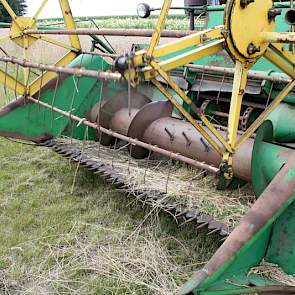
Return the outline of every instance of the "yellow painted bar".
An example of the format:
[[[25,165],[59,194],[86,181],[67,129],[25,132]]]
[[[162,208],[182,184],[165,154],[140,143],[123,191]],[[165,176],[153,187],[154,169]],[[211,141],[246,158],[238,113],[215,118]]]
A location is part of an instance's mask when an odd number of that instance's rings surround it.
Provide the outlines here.
[[[20,26],[18,22],[17,21],[17,17],[15,13],[10,6],[6,0],[0,0],[0,2],[1,2],[3,6],[11,17],[17,24],[19,26]]]
[[[68,49],[72,51],[79,52],[80,50],[73,47],[69,45],[58,41],[51,38],[45,37],[47,36],[42,36],[40,35],[38,39],[40,39],[51,44]],[[34,37],[33,34],[32,37]]]
[[[24,36],[24,45],[25,45],[23,49],[23,56],[24,60],[28,60],[29,58],[29,54],[28,50],[29,46],[29,41],[27,36]],[[29,74],[29,69],[24,67],[23,66],[24,79],[24,83],[27,87],[28,84]]]
[[[223,155],[223,151],[222,149],[207,132],[206,130],[199,125],[196,121],[183,107],[160,82],[155,79],[152,79],[153,84],[164,94],[167,98],[180,112],[193,126],[208,142],[220,155]]]
[[[11,36],[9,35],[5,35],[7,36],[1,36],[0,38],[0,42],[6,41],[10,40]]]
[[[286,61],[277,54],[268,48],[263,56],[267,59],[272,63],[275,65],[292,78],[295,79],[295,72],[293,68],[290,64],[286,63]]]
[[[43,0],[43,1],[38,9],[34,15],[33,18],[35,21],[39,16],[40,14],[43,10],[48,1],[49,0]]]
[[[159,64],[162,69],[166,71],[169,71],[176,68],[184,65],[193,61],[198,60],[204,57],[216,54],[218,52],[223,50],[223,48],[224,40],[219,40],[211,43],[202,47],[188,52],[173,58],[160,62]]]
[[[147,56],[152,57],[155,48],[159,43],[160,37],[165,25],[166,20],[171,6],[172,0],[164,0],[164,2],[159,18],[157,22],[156,28],[150,43],[150,45],[147,51]]]
[[[183,66],[191,62],[202,58],[208,56],[213,55],[223,49],[223,45],[224,41],[223,40],[219,40],[217,41],[212,42],[209,44],[201,47],[190,51],[181,55],[179,55],[170,59],[168,59],[159,63],[159,66],[165,71],[170,71],[178,67]],[[149,80],[149,79],[154,77],[151,75],[152,67],[149,66],[143,69],[145,79]]]
[[[151,63],[153,67],[175,92],[181,97],[184,102],[191,106],[192,110],[198,115],[200,119],[205,125],[225,148],[227,151],[231,152],[233,151],[231,147],[222,136],[219,131],[215,128],[202,112],[198,109],[187,95],[178,86],[169,76],[157,63],[152,61],[152,63]],[[212,146],[216,148],[216,143],[212,138],[211,136],[205,137],[205,134],[204,136]]]
[[[11,76],[7,74],[2,70],[0,70],[0,83],[1,83],[7,86],[7,88],[12,89],[10,90],[16,91],[16,93],[20,95],[24,95],[26,92],[26,87],[21,82],[17,81]]]
[[[193,46],[197,46],[199,45],[213,40],[222,39],[224,38],[222,34],[221,34],[223,27],[224,26],[221,26],[216,28],[199,32],[196,33],[182,38],[179,40],[174,41],[164,45],[158,46],[155,50],[153,55],[155,58],[164,56],[168,54],[182,50]]]
[[[67,29],[70,30],[75,30],[76,28],[76,27],[71,10],[68,0],[59,0],[60,6],[62,11],[65,24]],[[76,35],[73,35],[69,36],[71,44],[71,46],[75,48],[76,49],[80,50],[82,49],[79,37]]]
[[[283,44],[271,44],[270,47],[270,49],[274,51],[274,52],[278,54],[289,63],[293,66],[295,66],[295,57],[290,51],[285,49]]]
[[[34,81],[30,84],[29,89],[29,95],[32,96],[37,93],[38,93],[39,89],[44,86],[51,80],[57,76],[57,74],[53,72],[46,72],[43,74],[43,78],[42,76],[40,76]],[[68,52],[65,56],[60,59],[55,65],[56,66],[65,66],[69,64],[76,56],[77,55],[73,52]],[[41,79],[42,81],[42,86],[41,83]]]
[[[239,123],[240,119],[241,108],[244,94],[247,83],[248,70],[248,66],[238,61],[236,61],[235,69],[235,73],[234,77],[232,94],[231,99],[229,115],[228,124],[228,142],[235,151],[235,144],[237,136]]]
[[[215,28],[198,32],[193,34],[168,43],[168,44],[161,45],[156,47],[153,54],[153,57],[156,58],[164,56],[193,46],[197,46],[204,43],[209,41],[212,40],[224,38],[221,33],[224,26],[220,26]],[[139,65],[143,63],[143,57],[146,53],[146,50],[140,50],[135,54],[134,61],[135,65]]]
[[[237,142],[236,145],[237,150],[245,141],[247,141],[260,126],[263,122],[270,114],[284,99],[292,90],[295,86],[295,80],[294,80],[288,84],[280,93],[277,97],[272,103],[256,120]]]

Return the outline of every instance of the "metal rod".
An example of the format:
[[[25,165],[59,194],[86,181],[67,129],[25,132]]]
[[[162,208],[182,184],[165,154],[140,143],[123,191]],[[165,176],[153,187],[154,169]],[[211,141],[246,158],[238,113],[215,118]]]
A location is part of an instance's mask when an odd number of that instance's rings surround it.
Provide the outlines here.
[[[13,57],[2,56],[1,58],[0,56],[0,61],[8,63],[16,64],[20,66],[25,67],[39,69],[42,71],[48,71],[57,73],[61,73],[70,75],[79,76],[77,77],[82,76],[94,78],[101,80],[114,80],[118,82],[122,82],[123,80],[123,76],[119,73],[115,73],[99,71],[87,70],[75,68],[56,67],[56,66],[41,64],[34,63],[27,61],[26,60]]]
[[[194,10],[190,10],[189,14],[190,18],[190,30],[193,31],[195,30],[195,12]]]
[[[288,83],[292,80],[291,79],[286,77],[283,77],[279,74],[272,74],[272,76],[267,75],[260,72],[250,71],[249,70],[248,77],[249,78],[259,80],[265,80],[270,81],[276,83]],[[228,68],[212,66],[205,66],[193,64],[188,64],[184,66],[191,69],[194,69],[207,72],[213,72],[217,73],[226,74],[233,76],[235,72],[233,68]]]
[[[276,43],[294,43],[295,41],[295,33],[293,32],[264,32],[260,34],[262,35],[261,36],[265,42]]]
[[[44,35],[93,35],[114,36],[122,36],[145,37],[152,37],[155,30],[143,29],[87,29],[77,29],[75,30],[26,30],[22,33],[29,35],[35,34]],[[196,33],[193,31],[169,30],[165,30],[161,33],[161,37],[168,38],[179,38],[187,36]]]
[[[82,54],[97,56],[104,57],[116,58],[120,56],[117,54],[104,53],[96,52],[85,51],[81,51]]]
[[[145,143],[136,139],[131,138],[110,130],[102,127],[95,123],[93,123],[83,118],[78,117],[74,115],[70,115],[69,112],[64,111],[50,105],[41,101],[38,102],[38,100],[30,96],[26,96],[26,99],[33,102],[33,103],[38,104],[38,103],[42,106],[48,109],[58,113],[65,117],[69,118],[91,128],[95,129],[108,135],[130,143],[132,145],[139,146],[148,150],[156,153],[161,154],[175,160],[181,161],[197,168],[206,170],[212,173],[217,174],[219,173],[219,169],[210,165],[205,164],[179,154],[174,153],[150,144]]]

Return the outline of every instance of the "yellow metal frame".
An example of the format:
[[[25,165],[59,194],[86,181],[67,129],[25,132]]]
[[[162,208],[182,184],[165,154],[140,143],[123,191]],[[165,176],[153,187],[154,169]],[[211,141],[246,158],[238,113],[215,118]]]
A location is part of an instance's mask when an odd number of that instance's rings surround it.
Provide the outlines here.
[[[47,37],[38,35],[28,35],[24,34],[24,30],[36,28],[36,21],[40,14],[44,9],[48,1],[49,0],[43,0],[33,17],[21,17],[16,15],[6,0],[0,0],[0,2],[12,18],[12,25],[9,34],[0,38],[0,42],[10,40],[14,42],[24,49],[23,57],[27,60],[29,56],[29,47],[38,40],[40,40],[69,50],[70,51],[56,63],[55,66],[66,66],[81,53],[81,45],[79,37],[76,35],[69,37],[70,44],[63,43]],[[24,76],[24,83],[22,83],[10,76],[2,70],[0,70],[0,82],[4,84],[9,88],[13,90],[20,95],[28,94],[32,96],[38,92],[40,88],[44,86],[52,79],[56,77],[56,74],[51,72],[45,72],[31,83],[28,83],[29,75],[29,71],[27,68],[23,68]],[[59,0],[59,5],[63,15],[66,28],[70,30],[75,29],[76,27],[68,0]]]
[[[248,138],[250,138],[267,117],[283,100],[295,86],[295,80],[289,83],[272,103],[249,128],[242,136],[238,138],[238,129],[243,98],[247,82],[248,71],[258,58],[263,55],[293,79],[295,79],[295,56],[277,42],[295,42],[295,33],[286,34],[271,32],[266,32],[262,30],[272,30],[275,25],[263,16],[273,2],[268,0],[268,6],[261,0],[255,2],[256,6],[250,7],[250,13],[247,17],[244,9],[240,8],[240,0],[228,0],[225,12],[225,25],[193,34],[170,43],[158,46],[160,38],[171,4],[171,0],[165,0],[155,31],[148,49],[136,52],[129,62],[133,67],[125,72],[124,76],[134,86],[142,80],[150,80],[194,127],[222,157],[228,168],[224,175],[226,179],[231,179],[233,175],[232,167],[233,155]],[[223,138],[221,134],[179,87],[169,75],[169,71],[207,56],[215,54],[225,48],[229,54],[236,62],[228,125],[227,138]],[[234,18],[237,22],[240,17],[251,20],[251,12],[256,14],[255,20],[259,22],[258,27],[251,23],[252,36],[261,51],[252,54],[245,52],[246,43],[241,35],[237,49],[227,33],[231,28],[229,19],[233,20],[230,13],[232,4],[236,5]],[[170,88],[174,90],[183,101],[190,106],[192,110],[206,127],[206,129],[194,119],[160,82],[156,78],[159,74]],[[157,59],[190,47],[196,48],[175,57],[158,61]],[[235,31],[236,36],[240,35]],[[135,70],[140,67],[140,71]],[[260,15],[261,10],[261,17],[256,17]]]

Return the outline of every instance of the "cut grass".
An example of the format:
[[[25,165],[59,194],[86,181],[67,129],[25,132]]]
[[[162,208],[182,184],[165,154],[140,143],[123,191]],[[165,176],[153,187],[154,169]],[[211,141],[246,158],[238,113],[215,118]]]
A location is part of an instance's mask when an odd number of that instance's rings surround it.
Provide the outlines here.
[[[196,169],[190,169],[184,164],[180,162],[172,161],[166,158],[153,154],[150,160],[147,159],[137,160],[129,156],[127,149],[122,149],[119,143],[116,150],[101,146],[99,143],[66,139],[59,139],[60,142],[65,144],[70,147],[77,147],[92,159],[104,164],[115,171],[119,175],[130,185],[130,190],[149,191],[152,195],[154,190],[165,193],[166,197],[162,200],[156,201],[154,205],[165,210],[166,202],[174,204],[178,207],[182,207],[189,211],[192,210],[204,214],[212,216],[215,220],[222,223],[230,228],[234,228],[240,221],[256,200],[253,190],[250,184],[236,190],[226,190],[222,191],[217,189],[219,178],[214,175],[209,175],[204,171]]]
[[[172,218],[160,214],[145,212],[136,204],[129,205],[130,200],[101,181],[95,176],[83,170],[78,171],[74,193],[70,193],[73,180],[75,167],[65,160],[42,148],[26,146],[0,139],[1,158],[0,187],[0,230],[1,234],[0,255],[0,293],[7,294],[172,294],[176,288],[187,280],[194,269],[201,267],[218,247],[213,237],[207,237],[201,233],[197,234],[191,226],[176,227]]]

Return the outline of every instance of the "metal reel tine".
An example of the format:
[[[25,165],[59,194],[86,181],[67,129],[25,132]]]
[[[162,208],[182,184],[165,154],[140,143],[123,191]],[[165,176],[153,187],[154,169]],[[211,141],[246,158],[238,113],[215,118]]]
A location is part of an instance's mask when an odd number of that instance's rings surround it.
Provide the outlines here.
[[[112,168],[114,168],[114,159],[117,147],[118,139],[119,138],[115,138],[115,142],[113,152],[111,163]]]
[[[76,168],[74,177],[72,185],[71,194],[73,194],[76,182],[77,176],[81,163],[81,161],[85,151],[85,143],[87,138],[88,140],[88,131],[89,127],[85,125],[84,135],[82,147],[80,157],[79,155],[79,160]]]
[[[6,96],[7,94],[7,74],[8,68],[8,64],[6,61],[5,66],[5,71],[4,82],[3,86],[4,88],[4,92]]]
[[[128,73],[129,77],[128,82],[128,109],[129,117],[131,117],[131,81],[130,83],[131,77],[131,69],[130,60],[128,63]]]
[[[152,152],[150,149],[149,152],[147,160],[147,164],[145,168],[143,179],[143,183],[145,184],[146,183],[146,179],[147,171],[149,167],[150,160]]]
[[[267,101],[266,105],[266,109],[269,105],[270,101],[273,91],[274,87],[274,82],[272,82],[271,85],[270,90]]]
[[[168,187],[171,173],[173,161],[171,157],[170,157],[169,161],[170,165],[169,163],[169,169],[166,182],[165,192],[167,195],[168,191]]]
[[[221,94],[224,83],[225,82],[226,72],[224,71],[221,84],[217,97],[216,102],[217,100],[217,104],[219,104],[219,101]]]
[[[43,83],[43,80],[44,72],[42,69],[41,75],[39,88],[38,95],[38,113],[40,110],[40,105],[41,91]]]
[[[15,96],[15,100],[17,100],[17,84],[19,73],[19,67],[21,66],[17,65],[16,69],[16,73],[15,82],[16,80],[15,85],[14,92]]]
[[[28,69],[28,74],[25,87],[26,87],[26,92],[28,89],[30,80],[31,72],[32,71],[30,66]]]
[[[100,157],[101,146],[102,134],[102,133],[99,129],[99,140],[98,153],[98,157]]]
[[[51,114],[51,130],[53,127],[53,122],[55,118],[54,106],[56,98],[57,91],[59,84],[60,78],[60,74],[58,73],[56,81],[54,90],[52,98],[52,102],[51,105],[52,103]]]
[[[132,153],[133,144],[130,144],[130,147],[128,155],[128,174],[130,174],[131,157]]]
[[[200,83],[198,91],[197,100],[198,101],[199,101],[201,89],[203,84],[205,74],[205,70],[203,70]]]
[[[69,117],[70,126],[71,134],[70,133],[71,142],[72,144],[72,140],[74,132],[74,126],[72,118],[73,109],[76,97],[76,96],[78,92],[79,76],[78,78],[77,85],[76,83],[75,76],[73,76],[74,85],[75,85],[73,93],[71,100],[69,112],[70,116]]]

